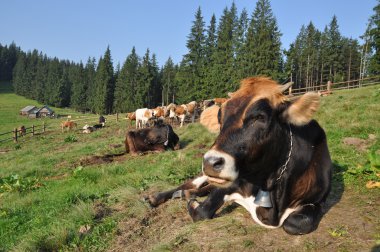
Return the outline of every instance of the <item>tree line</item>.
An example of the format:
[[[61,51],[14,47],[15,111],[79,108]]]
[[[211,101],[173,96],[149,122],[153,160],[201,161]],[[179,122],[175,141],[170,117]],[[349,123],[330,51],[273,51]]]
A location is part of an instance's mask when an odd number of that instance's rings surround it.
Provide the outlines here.
[[[11,81],[17,94],[57,107],[71,107],[79,111],[88,111],[100,114],[108,114],[116,112],[128,112],[143,107],[152,107],[173,102],[184,103],[194,100],[202,100],[214,97],[225,97],[228,92],[237,89],[242,78],[255,75],[267,75],[280,82],[291,81],[295,82],[295,87],[306,87],[312,90],[314,86],[331,81],[335,82],[356,79],[366,76],[380,74],[380,0],[374,8],[374,13],[369,19],[368,26],[362,37],[362,45],[357,39],[347,38],[340,34],[337,17],[333,16],[331,22],[320,32],[312,22],[302,27],[294,42],[285,50],[281,49],[281,36],[276,19],[272,11],[269,0],[258,0],[251,15],[244,9],[239,13],[234,3],[225,8],[218,20],[214,14],[206,25],[200,6],[196,11],[186,43],[188,51],[177,65],[170,57],[161,68],[157,64],[156,55],[148,50],[141,58],[133,47],[123,65],[114,67],[109,46],[100,60],[89,58],[85,64],[50,58],[36,50],[24,52],[13,43],[8,46],[0,46],[0,80]]]

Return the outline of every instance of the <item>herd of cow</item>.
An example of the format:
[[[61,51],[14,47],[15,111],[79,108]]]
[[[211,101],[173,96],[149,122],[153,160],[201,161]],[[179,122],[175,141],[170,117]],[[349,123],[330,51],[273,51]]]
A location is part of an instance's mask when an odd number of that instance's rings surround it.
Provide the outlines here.
[[[176,198],[186,199],[188,211],[194,221],[213,218],[216,212],[226,202],[232,201],[241,205],[250,213],[255,222],[267,228],[275,228],[282,227],[287,233],[296,235],[310,233],[316,229],[324,213],[324,204],[331,188],[332,164],[324,131],[312,117],[319,107],[320,99],[319,94],[310,92],[295,98],[290,98],[282,93],[292,84],[281,85],[266,77],[253,77],[242,80],[240,89],[229,95],[229,99],[208,101],[198,104],[194,102],[184,105],[171,104],[165,107],[139,109],[127,115],[128,120],[136,120],[136,129],[127,131],[125,142],[126,153],[137,155],[148,151],[161,152],[169,148],[175,150],[179,149],[179,138],[169,123],[177,117],[182,127],[186,116],[193,119],[200,112],[200,123],[210,131],[219,133],[210,149],[203,155],[202,171],[198,176],[171,190],[148,195],[145,200],[154,208],[169,200]],[[151,118],[158,118],[151,127],[146,127]],[[203,202],[198,202],[196,197],[208,196]]]
[[[179,122],[181,128],[183,126],[186,118],[191,118],[191,121],[194,122],[196,116],[200,114],[205,108],[215,104],[215,100],[216,101],[226,100],[226,98],[216,98],[212,100],[207,100],[200,103],[193,101],[187,104],[177,105],[173,103],[166,106],[159,106],[153,109],[144,108],[138,109],[135,112],[127,113],[126,118],[132,122],[134,120],[136,124],[136,128],[143,128],[149,125],[149,121],[153,119],[159,119],[163,120],[172,125],[175,121]]]

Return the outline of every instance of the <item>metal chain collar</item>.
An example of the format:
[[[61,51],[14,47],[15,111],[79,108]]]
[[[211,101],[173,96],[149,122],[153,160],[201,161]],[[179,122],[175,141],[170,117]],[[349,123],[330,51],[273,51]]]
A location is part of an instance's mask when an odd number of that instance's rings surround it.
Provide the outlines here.
[[[280,173],[276,180],[277,183],[282,177],[287,168],[288,163],[289,163],[292,152],[293,144],[293,140],[292,142],[293,136],[292,131],[290,125],[291,124],[288,124],[290,135],[290,149],[288,155],[288,157],[285,163],[280,169]]]

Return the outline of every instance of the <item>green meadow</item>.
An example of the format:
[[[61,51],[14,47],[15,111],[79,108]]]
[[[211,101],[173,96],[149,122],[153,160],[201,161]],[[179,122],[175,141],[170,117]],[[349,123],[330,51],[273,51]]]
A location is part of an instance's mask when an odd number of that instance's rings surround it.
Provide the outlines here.
[[[125,119],[117,121],[111,116],[106,127],[91,134],[83,134],[78,130],[61,132],[59,125],[62,119],[44,119],[48,127],[46,133],[21,138],[19,142],[0,143],[0,251],[232,251],[250,251],[265,250],[286,251],[291,248],[297,251],[369,251],[380,244],[380,188],[368,189],[366,185],[368,181],[380,181],[380,85],[358,89],[338,91],[327,97],[323,97],[320,109],[315,117],[326,131],[334,167],[333,189],[329,201],[329,209],[317,230],[309,235],[295,237],[287,235],[282,229],[270,230],[259,227],[241,207],[227,205],[215,219],[193,223],[186,211],[186,201],[172,200],[153,210],[142,198],[150,193],[171,188],[198,174],[200,170],[203,155],[212,144],[216,136],[210,133],[197,122],[174,130],[180,137],[181,150],[133,157],[124,153],[124,138],[129,126]],[[19,110],[28,105],[43,105],[13,94],[9,85],[0,85],[0,133],[8,131],[22,124],[26,126],[43,123],[40,119],[28,119],[18,115]],[[52,108],[59,114],[79,118],[84,115],[68,109]],[[345,143],[345,138],[357,138],[362,145]],[[80,121],[78,129],[84,125],[86,121]]]

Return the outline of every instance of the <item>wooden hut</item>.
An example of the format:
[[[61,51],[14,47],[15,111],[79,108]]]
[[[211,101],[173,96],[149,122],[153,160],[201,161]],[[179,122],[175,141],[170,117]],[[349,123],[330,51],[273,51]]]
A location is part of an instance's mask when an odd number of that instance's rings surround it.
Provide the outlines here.
[[[19,114],[21,115],[25,115],[27,116],[32,113],[38,110],[39,109],[35,106],[30,105],[28,106],[27,106],[20,110]]]

